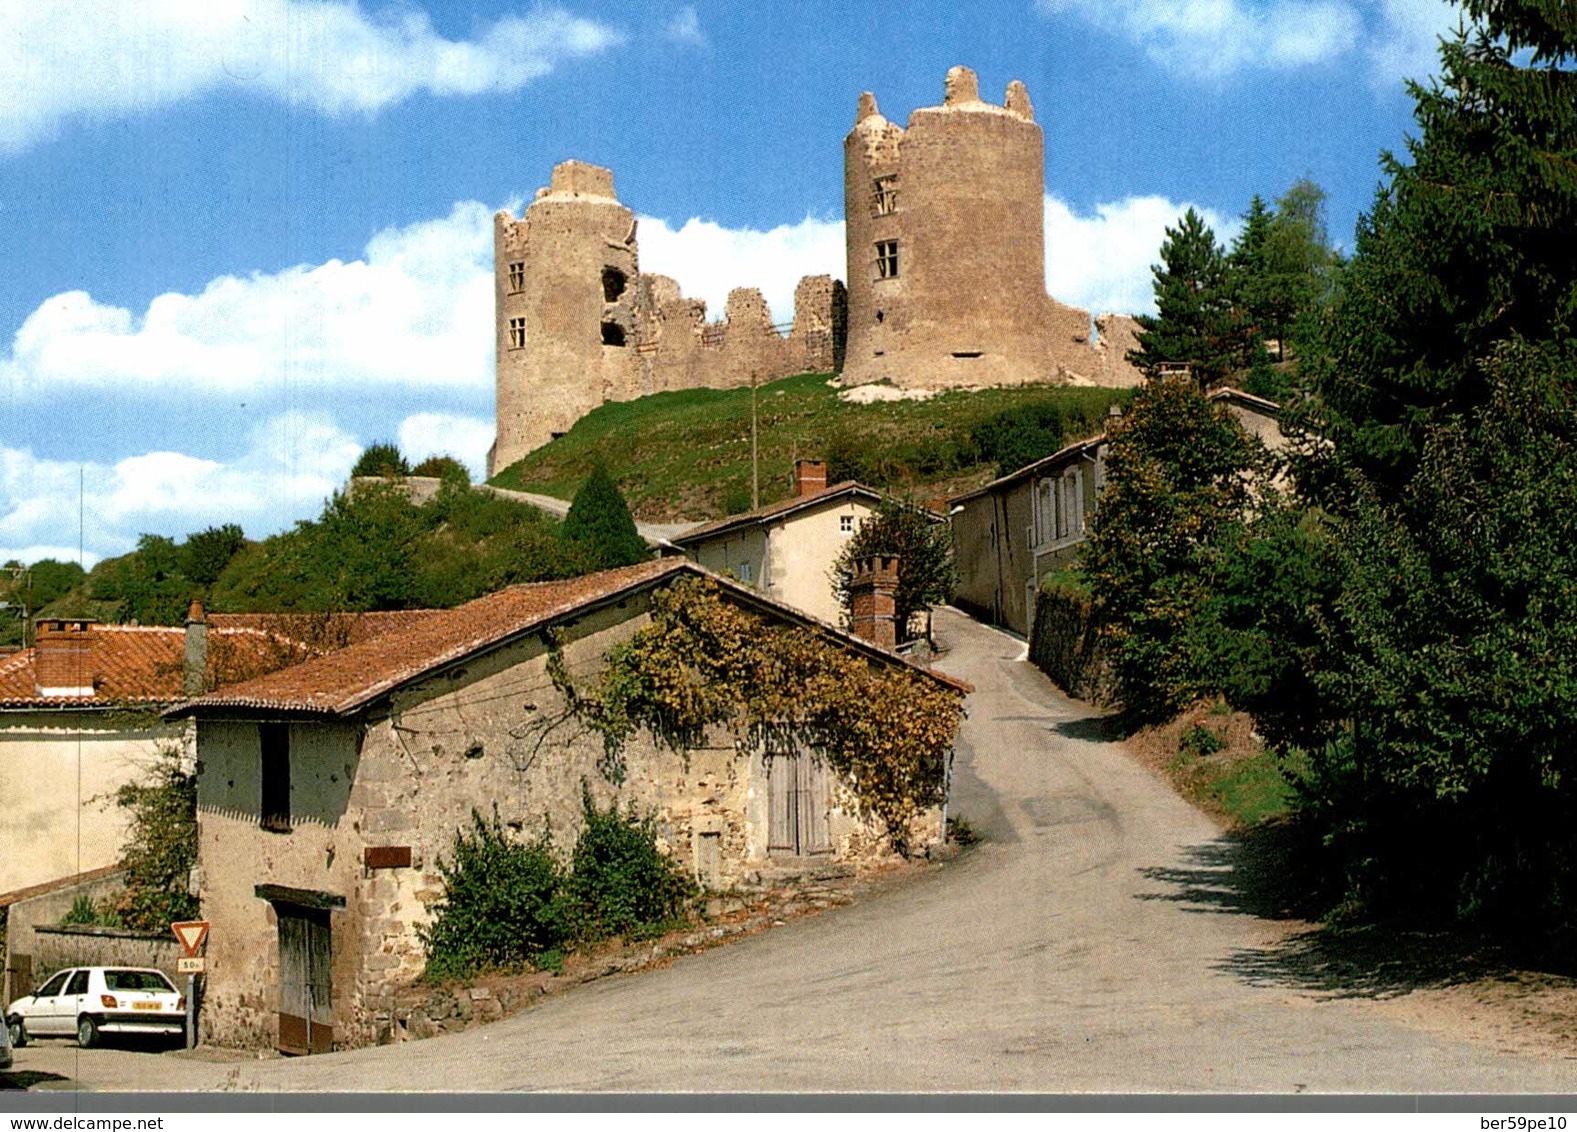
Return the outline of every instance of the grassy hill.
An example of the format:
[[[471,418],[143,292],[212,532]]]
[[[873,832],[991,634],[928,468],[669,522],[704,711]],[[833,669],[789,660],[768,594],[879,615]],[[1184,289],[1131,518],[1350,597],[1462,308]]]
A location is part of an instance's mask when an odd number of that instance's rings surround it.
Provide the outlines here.
[[[1003,462],[1009,470],[1057,448],[1061,443],[1101,431],[1110,405],[1126,405],[1131,394],[1118,390],[1041,386],[948,392],[923,400],[845,403],[825,375],[805,374],[762,385],[757,392],[762,503],[786,497],[795,458],[823,458],[829,462],[829,481],[856,478],[875,487],[912,491],[922,500],[969,490],[993,478]],[[609,402],[578,421],[569,432],[496,475],[494,484],[567,498],[600,460],[619,483],[637,517],[652,521],[702,520],[750,508],[750,389],[667,392],[628,402]]]

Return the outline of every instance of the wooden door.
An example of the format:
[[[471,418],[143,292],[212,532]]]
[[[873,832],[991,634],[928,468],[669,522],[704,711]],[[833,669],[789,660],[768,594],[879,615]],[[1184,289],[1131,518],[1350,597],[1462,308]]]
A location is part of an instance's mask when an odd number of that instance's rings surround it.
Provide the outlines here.
[[[331,971],[332,948],[328,911],[287,905],[277,905],[279,949],[279,1027],[277,1047],[281,1052],[300,1055],[331,1052],[333,1046],[333,1021]]]
[[[828,811],[830,804],[830,784],[824,764],[804,752],[791,756],[778,755],[767,760],[769,804],[768,853],[783,855],[804,855],[830,852],[832,848],[828,828]]]

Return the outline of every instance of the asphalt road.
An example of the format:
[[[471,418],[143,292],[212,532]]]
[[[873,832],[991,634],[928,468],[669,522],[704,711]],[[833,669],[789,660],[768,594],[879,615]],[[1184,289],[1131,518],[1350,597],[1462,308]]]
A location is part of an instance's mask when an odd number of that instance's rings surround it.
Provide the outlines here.
[[[495,1025],[440,1039],[306,1059],[219,1065],[115,1051],[77,1052],[64,1043],[22,1052],[18,1068],[44,1068],[43,1055],[75,1065],[57,1070],[84,1086],[106,1088],[232,1088],[273,1090],[973,1091],[1569,1092],[1577,1085],[1577,1061],[1508,1055],[1392,1022],[1359,1000],[1318,994],[1278,942],[1287,929],[1244,911],[1231,841],[1116,745],[1098,740],[1085,708],[1064,698],[1020,658],[1022,644],[948,611],[936,619],[948,651],[940,666],[976,685],[958,759],[955,806],[986,839],[962,857],[873,898],[651,971],[595,982]]]

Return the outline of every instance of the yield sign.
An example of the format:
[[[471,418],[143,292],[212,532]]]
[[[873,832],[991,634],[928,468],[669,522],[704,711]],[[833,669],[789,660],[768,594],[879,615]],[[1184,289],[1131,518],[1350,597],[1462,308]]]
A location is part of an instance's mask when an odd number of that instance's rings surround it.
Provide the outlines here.
[[[187,957],[196,957],[206,940],[210,925],[208,921],[193,921],[171,923],[172,930],[181,944]]]

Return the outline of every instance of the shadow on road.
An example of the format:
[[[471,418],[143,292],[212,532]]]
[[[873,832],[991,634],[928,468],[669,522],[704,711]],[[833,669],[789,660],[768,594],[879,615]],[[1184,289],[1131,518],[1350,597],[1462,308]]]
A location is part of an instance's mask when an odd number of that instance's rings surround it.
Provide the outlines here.
[[[1458,930],[1381,925],[1352,928],[1313,927],[1292,932],[1272,944],[1236,949],[1213,967],[1255,986],[1276,986],[1336,998],[1389,998],[1420,989],[1455,985],[1506,975],[1517,965],[1499,942]],[[1161,887],[1138,895],[1137,899],[1173,902],[1194,913],[1246,915],[1269,921],[1291,922],[1316,918],[1316,910],[1308,894],[1316,889],[1295,867],[1298,832],[1284,824],[1272,823],[1249,830],[1237,831],[1186,849],[1180,864],[1142,868],[1141,874]]]
[[[70,1079],[60,1074],[38,1071],[12,1071],[10,1072],[0,1072],[0,1091],[25,1091],[40,1083],[68,1081]]]

